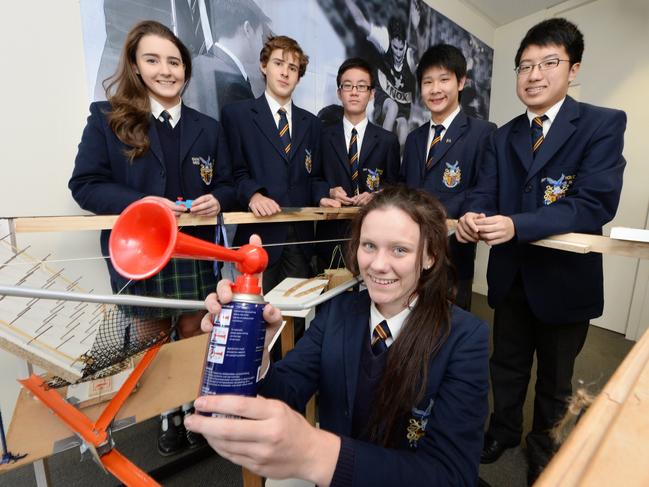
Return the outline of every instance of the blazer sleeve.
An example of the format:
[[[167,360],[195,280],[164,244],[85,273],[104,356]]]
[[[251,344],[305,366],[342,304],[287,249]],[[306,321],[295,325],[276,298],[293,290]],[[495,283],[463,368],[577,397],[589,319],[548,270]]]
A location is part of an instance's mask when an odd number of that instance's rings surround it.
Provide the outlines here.
[[[360,487],[365,485],[382,486],[406,485],[410,487],[421,486],[473,486],[477,483],[480,452],[483,445],[483,429],[488,407],[488,327],[476,318],[469,318],[476,321],[472,331],[456,342],[442,383],[437,394],[425,431],[425,436],[420,440],[417,450],[390,449],[357,440],[343,438],[344,443],[353,450],[353,472],[351,485]]]
[[[599,125],[593,132],[592,138],[580,164],[573,184],[564,197],[549,205],[542,206],[534,211],[511,215],[519,242],[530,242],[550,236],[570,232],[599,233],[602,226],[614,218],[619,202],[623,179],[623,173],[626,163],[622,154],[626,124],[626,114],[618,110],[606,110],[606,116],[601,116]]]
[[[219,202],[222,211],[232,211],[237,209],[238,207],[232,174],[232,168],[230,155],[224,132],[223,124],[218,123],[217,134],[216,177],[215,188],[212,194]]]
[[[292,350],[280,361],[271,365],[265,377],[259,384],[259,394],[265,397],[282,400],[295,410],[303,412],[308,401],[318,389],[321,367],[321,354],[324,337],[324,329],[329,317],[330,303],[326,303],[318,309],[316,316],[303,336]]]
[[[460,216],[468,212],[485,213],[488,217],[498,213],[498,186],[499,170],[496,146],[496,131],[492,131],[488,136],[487,140],[481,153],[482,160],[477,174],[477,183],[473,188],[469,190],[461,207]]]
[[[321,147],[322,143],[322,129],[320,120],[313,117],[312,124],[312,134],[314,146],[312,152],[314,159],[312,162],[312,173],[310,174],[309,181],[311,188],[311,198],[313,206],[318,206],[321,199],[329,197],[329,183],[325,180],[324,175],[323,163]]]
[[[242,129],[239,125],[236,111],[241,108],[235,104],[223,108],[221,115],[222,124],[231,162],[236,194],[236,198],[241,207],[247,208],[251,198],[257,192],[267,196],[267,190],[253,178],[250,171],[249,163],[243,150]]]
[[[387,154],[386,167],[386,182],[390,184],[397,184],[400,180],[400,145],[397,137],[392,134],[392,135]]]
[[[113,166],[119,164],[129,164],[127,157],[120,155],[120,161],[112,160],[108,147],[108,138],[114,136],[108,125],[106,115],[102,112],[100,103],[91,103],[90,108],[90,114],[80,142],[73,172],[68,184],[73,197],[82,209],[98,214],[118,214],[134,201],[143,198],[146,194],[118,182],[114,178]]]

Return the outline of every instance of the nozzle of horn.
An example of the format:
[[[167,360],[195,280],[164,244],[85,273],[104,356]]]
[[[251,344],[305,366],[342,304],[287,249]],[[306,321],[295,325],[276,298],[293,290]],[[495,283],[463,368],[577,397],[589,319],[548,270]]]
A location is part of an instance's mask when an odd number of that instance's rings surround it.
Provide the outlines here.
[[[263,248],[252,245],[244,245],[238,250],[234,250],[190,236],[178,231],[176,219],[172,211],[162,203],[144,198],[129,205],[120,215],[114,225],[109,240],[109,252],[113,266],[124,277],[137,280],[148,278],[156,274],[174,257],[235,262],[238,270],[245,274],[261,273],[267,266],[268,256]]]

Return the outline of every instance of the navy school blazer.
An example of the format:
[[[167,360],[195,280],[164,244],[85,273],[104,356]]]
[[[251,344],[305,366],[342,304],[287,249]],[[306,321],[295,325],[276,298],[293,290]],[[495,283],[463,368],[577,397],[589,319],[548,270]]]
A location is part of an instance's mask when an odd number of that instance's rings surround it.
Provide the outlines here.
[[[98,214],[119,214],[131,203],[146,196],[164,196],[167,177],[162,149],[153,119],[149,128],[150,149],[142,156],[130,162],[124,152],[129,147],[120,141],[108,125],[107,113],[111,111],[110,102],[91,103],[89,116],[80,142],[73,172],[68,185],[73,197],[82,209]],[[217,121],[190,108],[183,104],[180,121],[180,154],[182,175],[181,182],[184,199],[195,199],[201,195],[211,193],[217,198],[224,212],[234,208],[236,202],[227,148]],[[214,227],[193,227],[182,231],[210,241],[214,242]],[[102,255],[108,255],[108,240],[110,231],[104,230],[101,234]],[[111,278],[117,278],[116,272],[107,260]],[[211,178],[205,170],[211,164]]]
[[[476,184],[479,167],[484,156],[484,151],[488,137],[496,128],[495,124],[468,116],[461,110],[453,120],[436,150],[432,168],[428,171],[424,170],[428,149],[427,144],[430,131],[430,122],[425,123],[410,133],[406,140],[400,174],[402,181],[410,187],[423,189],[439,199],[446,209],[448,218],[458,219],[461,215],[461,209],[468,191]],[[457,278],[462,279],[473,278],[474,270],[475,244],[461,244],[452,236],[450,240],[452,260],[457,270]]]
[[[515,238],[511,241],[491,248],[488,267],[489,303],[493,308],[501,303],[509,291],[516,276],[520,272],[529,304],[536,317],[547,323],[563,323],[587,320],[600,316],[603,310],[603,284],[602,255],[597,253],[579,254],[534,246],[527,243],[546,237],[571,232],[601,234],[603,225],[610,221],[616,213],[621,193],[625,160],[622,154],[626,121],[625,112],[578,102],[567,96],[536,156],[532,157],[530,123],[526,114],[520,115],[496,131],[489,141],[476,186],[467,199],[463,210],[511,216],[515,227]]]
[[[400,161],[400,147],[396,135],[368,121],[360,150],[359,171],[359,192],[373,192],[384,188],[386,184],[394,184],[398,182]],[[348,149],[344,134],[343,122],[340,121],[323,129],[321,145],[323,172],[329,188],[342,187],[349,197],[354,195],[351,182],[351,167],[348,160]],[[333,221],[319,221],[316,225],[316,240],[326,240],[346,237],[349,230],[349,220],[335,220]],[[330,259],[336,243],[317,244],[317,252],[326,262]]]
[[[354,451],[354,486],[422,486],[475,485],[478,477],[479,459],[483,444],[483,430],[488,408],[488,326],[473,315],[453,306],[449,338],[430,362],[425,395],[420,403],[412,405],[412,415],[424,423],[424,435],[413,445],[409,443],[406,423],[400,430],[401,439],[397,448],[384,448],[370,443],[348,438],[352,430],[352,417],[362,350],[365,341],[369,339],[370,298],[367,291],[346,293],[331,300],[318,309],[315,319],[295,348],[282,360],[272,365],[260,385],[259,393],[265,397],[280,399],[296,410],[303,411],[307,402],[315,392],[319,391],[319,418],[321,428],[342,436]]]
[[[319,148],[321,132],[320,121],[312,114],[292,104],[291,113],[292,118],[291,147],[289,154],[285,154],[273,115],[263,93],[259,98],[230,104],[222,108],[221,119],[231,158],[238,202],[243,207],[247,207],[251,197],[257,192],[274,200],[282,207],[301,207],[318,206],[321,199],[328,196],[328,187],[322,176]],[[234,241],[235,246],[248,243],[249,236],[254,233],[259,234],[265,244],[276,243],[285,243],[289,224],[284,223],[238,225]],[[309,241],[314,239],[313,222],[295,223],[298,241]],[[282,246],[267,247],[270,266],[278,260],[282,251]],[[301,247],[308,255],[313,251],[310,245]]]

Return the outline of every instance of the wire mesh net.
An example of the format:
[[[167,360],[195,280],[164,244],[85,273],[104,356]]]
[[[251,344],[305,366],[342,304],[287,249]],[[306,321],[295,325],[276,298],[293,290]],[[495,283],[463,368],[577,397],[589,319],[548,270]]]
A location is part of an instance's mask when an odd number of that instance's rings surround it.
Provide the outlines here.
[[[174,330],[177,317],[182,311],[170,309],[132,306],[99,305],[102,311],[98,319],[99,323],[92,347],[88,351],[81,354],[77,360],[83,363],[80,379],[71,383],[78,383],[114,375],[128,366],[131,358],[144,352],[154,345],[169,339]],[[71,382],[56,376],[47,381],[48,387],[57,388],[69,385]]]

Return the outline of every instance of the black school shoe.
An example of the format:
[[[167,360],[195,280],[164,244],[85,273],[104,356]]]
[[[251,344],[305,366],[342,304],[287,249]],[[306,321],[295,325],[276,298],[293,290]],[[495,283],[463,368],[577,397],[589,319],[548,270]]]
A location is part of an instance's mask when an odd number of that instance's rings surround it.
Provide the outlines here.
[[[207,443],[204,437],[200,434],[191,431],[184,428],[184,425],[183,428],[185,431],[185,437],[187,445],[190,449],[194,449],[202,446]],[[184,418],[189,415],[195,413],[194,407],[189,410],[183,411],[183,425],[184,423]]]
[[[163,456],[171,456],[181,451],[186,445],[186,430],[183,424],[180,411],[165,415],[160,415],[160,427],[158,432],[157,445],[159,454]]]

